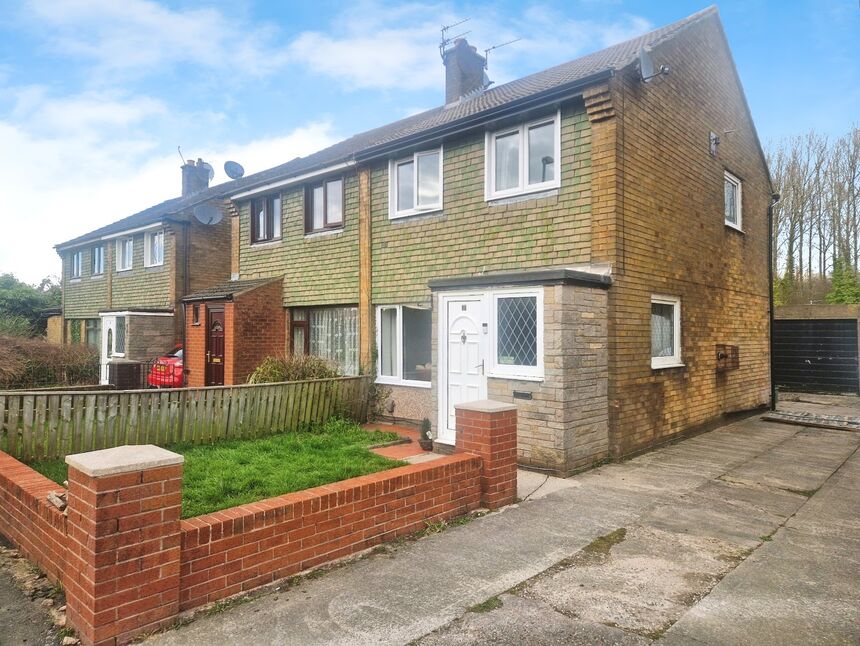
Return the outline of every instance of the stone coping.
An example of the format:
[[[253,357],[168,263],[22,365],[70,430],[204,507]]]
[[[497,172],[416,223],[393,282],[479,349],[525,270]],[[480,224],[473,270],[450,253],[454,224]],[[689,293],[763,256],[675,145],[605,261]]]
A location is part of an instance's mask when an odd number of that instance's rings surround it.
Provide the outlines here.
[[[184,456],[153,445],[126,445],[118,447],[71,455],[67,456],[65,460],[68,465],[91,477],[98,477],[180,464],[184,462]]]
[[[514,404],[505,403],[492,400],[477,400],[477,401],[462,403],[454,405],[455,410],[464,410],[478,412],[494,413],[499,412],[516,411],[518,407]]]

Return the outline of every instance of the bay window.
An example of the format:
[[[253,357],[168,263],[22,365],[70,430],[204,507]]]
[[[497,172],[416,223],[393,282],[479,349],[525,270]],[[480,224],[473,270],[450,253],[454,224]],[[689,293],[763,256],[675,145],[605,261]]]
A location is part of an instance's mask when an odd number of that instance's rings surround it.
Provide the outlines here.
[[[429,387],[431,378],[431,310],[425,308],[402,305],[378,306],[377,316],[378,382],[383,383]]]
[[[552,116],[488,133],[486,137],[486,198],[491,199],[557,188],[560,184],[560,112]]]
[[[390,188],[390,204],[389,217],[393,219],[406,216],[442,210],[442,147],[432,150],[419,152],[402,159],[392,161],[389,168]]]

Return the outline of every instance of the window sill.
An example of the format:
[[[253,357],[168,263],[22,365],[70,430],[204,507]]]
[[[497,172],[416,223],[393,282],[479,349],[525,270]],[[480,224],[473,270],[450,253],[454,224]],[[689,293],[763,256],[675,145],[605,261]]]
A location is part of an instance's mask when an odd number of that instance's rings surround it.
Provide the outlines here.
[[[129,268],[125,268],[119,269],[121,268],[116,269],[116,273],[123,273],[132,271],[133,267],[127,267]]]
[[[340,234],[344,232],[344,228],[341,227],[329,229],[309,232],[304,233],[304,239],[311,239],[323,237]]]
[[[657,364],[655,365],[652,361],[651,368],[653,370],[659,370],[677,368],[685,368],[686,364],[682,362],[669,363],[665,364]]]
[[[73,277],[69,279],[70,284],[76,284],[81,282],[81,277]]]
[[[375,380],[377,384],[393,386],[410,387],[426,389],[430,389],[433,383],[429,382],[410,380],[402,380],[393,378],[379,377]]]
[[[743,234],[745,233],[741,227],[739,226],[726,221],[725,223],[725,227],[731,229],[740,233]]]
[[[94,275],[91,276],[91,280],[99,280],[104,278],[104,274],[102,273]]]
[[[487,196],[486,201],[490,206],[514,204],[530,200],[541,199],[549,197],[557,197],[559,194],[559,186],[553,187],[545,187],[537,189],[508,194]]]
[[[251,242],[249,246],[256,248],[278,245],[282,240],[282,238],[274,238],[276,239],[261,241]]]
[[[389,220],[397,220],[414,218],[417,216],[429,216],[442,214],[443,209],[441,206],[425,209],[415,209],[394,213],[389,213]]]
[[[513,381],[542,382],[545,380],[545,376],[530,375],[502,374],[495,372],[488,372],[486,376],[489,378]]]

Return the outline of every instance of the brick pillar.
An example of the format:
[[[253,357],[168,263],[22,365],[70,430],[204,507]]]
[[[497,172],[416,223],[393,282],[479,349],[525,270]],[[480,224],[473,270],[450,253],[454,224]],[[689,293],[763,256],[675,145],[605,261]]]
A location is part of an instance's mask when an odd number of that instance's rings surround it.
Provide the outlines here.
[[[123,644],[139,634],[153,630],[171,622],[179,610],[180,530],[182,456],[152,445],[127,446],[68,456],[69,473],[68,508],[69,560],[66,579],[67,617],[84,645]]]
[[[482,472],[481,479],[482,505],[492,510],[514,502],[517,494],[517,414],[515,405],[486,400],[455,405],[456,417],[456,430],[455,451],[472,453],[482,457]]]

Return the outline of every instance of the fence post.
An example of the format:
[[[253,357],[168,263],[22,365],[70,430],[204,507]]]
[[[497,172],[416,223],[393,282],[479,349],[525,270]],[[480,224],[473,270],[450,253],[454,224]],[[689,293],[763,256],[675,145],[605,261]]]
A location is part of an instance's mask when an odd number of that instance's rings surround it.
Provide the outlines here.
[[[514,502],[517,494],[517,410],[515,405],[486,400],[455,404],[456,427],[455,451],[478,454],[482,459],[481,491],[482,505],[490,509],[495,509]]]
[[[67,617],[85,646],[126,643],[136,635],[153,630],[171,622],[179,610],[180,530],[182,456],[152,445],[119,447],[65,457],[69,466],[68,523],[70,546],[66,581]]]

